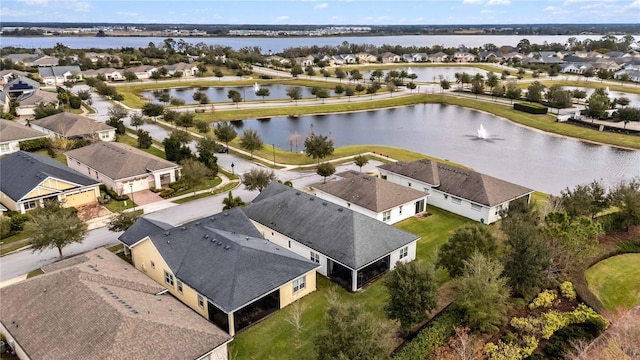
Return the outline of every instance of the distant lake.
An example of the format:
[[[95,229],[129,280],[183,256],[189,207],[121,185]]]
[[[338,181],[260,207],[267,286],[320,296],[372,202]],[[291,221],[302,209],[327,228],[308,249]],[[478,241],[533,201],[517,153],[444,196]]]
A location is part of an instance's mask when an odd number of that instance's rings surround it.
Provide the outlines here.
[[[346,41],[351,44],[369,44],[380,46],[385,44],[407,46],[430,46],[457,47],[461,45],[469,47],[477,47],[490,43],[500,46],[506,45],[516,46],[519,41],[526,38],[533,44],[554,43],[566,43],[569,38],[573,37],[581,41],[587,39],[598,40],[603,35],[407,35],[405,36],[367,36],[323,37],[290,37],[284,38],[262,37],[221,37],[213,38],[187,37],[183,38],[173,37],[177,41],[181,39],[191,44],[203,43],[209,45],[229,46],[235,49],[258,46],[264,51],[281,52],[286,48],[308,46],[337,46]],[[58,42],[74,49],[100,48],[98,49],[129,47],[145,47],[151,42],[157,45],[163,42],[166,37],[12,37],[0,36],[0,42],[2,47],[10,46],[26,48],[53,48]],[[640,35],[633,35],[637,39]]]
[[[611,89],[608,93],[610,99],[613,100],[614,98],[627,97],[630,101],[629,106],[636,107],[640,107],[640,94],[628,93],[621,92],[617,91],[611,91]],[[587,100],[596,89],[591,88],[587,88],[568,86],[563,86],[564,89],[568,90],[572,90],[579,89],[585,91],[587,95]],[[606,85],[602,86],[602,87],[606,88]]]
[[[450,81],[455,81],[455,73],[466,73],[473,76],[479,73],[485,76],[489,73],[486,71],[478,68],[468,67],[456,67],[454,65],[450,67],[406,67],[402,68],[398,67],[394,67],[394,70],[399,71],[405,70],[405,71],[414,73],[418,76],[416,81],[421,82],[440,82],[440,76]],[[362,72],[363,79],[368,80],[371,76],[371,72]]]

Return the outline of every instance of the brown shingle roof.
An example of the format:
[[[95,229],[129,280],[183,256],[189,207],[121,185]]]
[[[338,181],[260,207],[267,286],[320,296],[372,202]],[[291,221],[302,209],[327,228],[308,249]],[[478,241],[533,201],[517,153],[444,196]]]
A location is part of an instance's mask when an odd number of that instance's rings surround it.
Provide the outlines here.
[[[316,186],[316,189],[340,198],[378,213],[426,196],[424,192],[413,189],[370,176],[364,175],[360,175]]]
[[[49,136],[48,135],[36,130],[21,124],[8,120],[0,120],[0,142],[5,143],[3,142],[17,141],[45,137]]]
[[[115,180],[146,174],[151,171],[173,168],[178,168],[179,166],[173,163],[122,143],[102,142],[98,142],[88,146],[66,152],[65,155],[78,161],[86,165]]]
[[[438,190],[476,203],[488,206],[494,206],[522,196],[532,192],[531,189],[487,175],[473,171],[450,166],[426,159],[422,159],[411,163],[382,164],[379,168],[433,185]]]
[[[22,95],[18,99],[21,106],[33,106],[37,105],[41,103],[51,103],[58,104],[58,99],[56,94],[48,91],[37,90],[34,92]]]
[[[231,339],[228,335],[168,294],[154,295],[164,288],[105,249],[99,249],[84,255],[87,261],[0,289],[2,304],[0,315],[3,324],[31,359],[196,359],[227,342]]]
[[[98,132],[114,130],[115,128],[86,117],[66,112],[62,112],[47,117],[32,121],[32,124],[48,129],[64,137],[75,137],[92,135]]]

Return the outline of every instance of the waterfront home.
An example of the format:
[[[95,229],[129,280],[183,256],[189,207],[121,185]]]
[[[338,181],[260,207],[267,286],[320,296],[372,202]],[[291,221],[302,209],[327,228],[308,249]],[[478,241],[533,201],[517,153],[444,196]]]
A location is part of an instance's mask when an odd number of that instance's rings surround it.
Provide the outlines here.
[[[82,80],[82,73],[80,67],[75,65],[73,66],[40,66],[38,70],[40,81],[47,85],[63,85],[64,81],[77,80]]]
[[[97,139],[104,141],[115,141],[116,137],[116,128],[83,116],[66,112],[62,112],[57,114],[52,115],[36,120],[30,121],[30,126],[34,129],[41,131],[53,137],[59,137],[69,139],[78,139],[82,138]]]
[[[385,164],[378,167],[380,177],[388,181],[428,193],[428,204],[457,214],[485,224],[491,224],[501,218],[501,211],[509,209],[509,204],[515,201],[524,201],[528,203],[534,190],[471,170],[455,167],[427,159],[421,159],[410,163],[398,162]]]

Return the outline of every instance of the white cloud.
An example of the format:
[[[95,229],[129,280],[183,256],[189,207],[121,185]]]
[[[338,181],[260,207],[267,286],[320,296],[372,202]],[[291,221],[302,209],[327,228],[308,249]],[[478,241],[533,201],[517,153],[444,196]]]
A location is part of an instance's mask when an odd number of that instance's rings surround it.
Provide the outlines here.
[[[314,6],[314,9],[323,9],[328,7],[329,6],[328,3],[324,2],[326,3],[321,3]]]
[[[480,13],[483,14],[489,14],[494,12],[491,10],[481,10]]]
[[[3,17],[22,17],[27,16],[33,14],[33,12],[27,12],[18,10],[14,10],[6,7],[2,7],[0,10],[0,14],[1,12]]]
[[[489,0],[486,5],[487,6],[505,5],[509,5],[511,4],[511,0]]]
[[[481,4],[485,1],[483,0],[463,0],[463,4]]]
[[[554,6],[549,6],[545,8],[544,7],[543,11],[553,11],[558,10],[558,8]]]
[[[281,21],[288,20],[289,18],[289,16],[278,16],[276,19],[276,20]]]
[[[627,5],[622,8],[626,10],[629,9],[640,9],[640,0],[636,0],[634,1],[628,5]]]

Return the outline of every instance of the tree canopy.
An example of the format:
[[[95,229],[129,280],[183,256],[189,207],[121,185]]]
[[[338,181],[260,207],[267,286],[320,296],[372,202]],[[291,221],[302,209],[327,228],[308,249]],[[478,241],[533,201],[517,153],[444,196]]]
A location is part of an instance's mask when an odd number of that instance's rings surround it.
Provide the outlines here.
[[[245,188],[251,191],[256,190],[261,191],[273,181],[277,178],[275,174],[272,170],[261,169],[257,168],[253,168],[242,175],[242,182],[245,186]]]
[[[309,136],[305,139],[304,143],[306,155],[318,160],[318,165],[320,162],[320,160],[332,154],[334,150],[333,141],[326,136],[322,135],[318,135],[313,132],[311,132]]]
[[[497,255],[497,246],[495,237],[492,235],[488,227],[482,224],[467,224],[455,230],[455,231],[446,243],[439,249],[438,254],[437,266],[441,266],[447,270],[452,278],[458,277],[462,275],[465,266],[464,262],[470,258],[471,254],[477,252],[490,259],[494,259]]]
[[[43,251],[49,248],[57,248],[60,258],[63,257],[62,249],[74,243],[81,243],[84,239],[87,233],[87,224],[82,221],[71,209],[65,209],[56,201],[46,201],[44,207],[30,212],[30,218],[26,225],[26,229],[30,232],[33,251]]]
[[[214,133],[219,141],[225,142],[225,143],[228,148],[228,143],[237,137],[237,133],[233,126],[230,122],[224,121],[226,122],[221,122],[216,124],[214,128]]]
[[[250,152],[251,156],[251,159],[253,159],[253,152],[262,148],[264,144],[262,140],[258,134],[256,130],[250,129],[245,130],[240,138],[240,144],[242,148]]]

